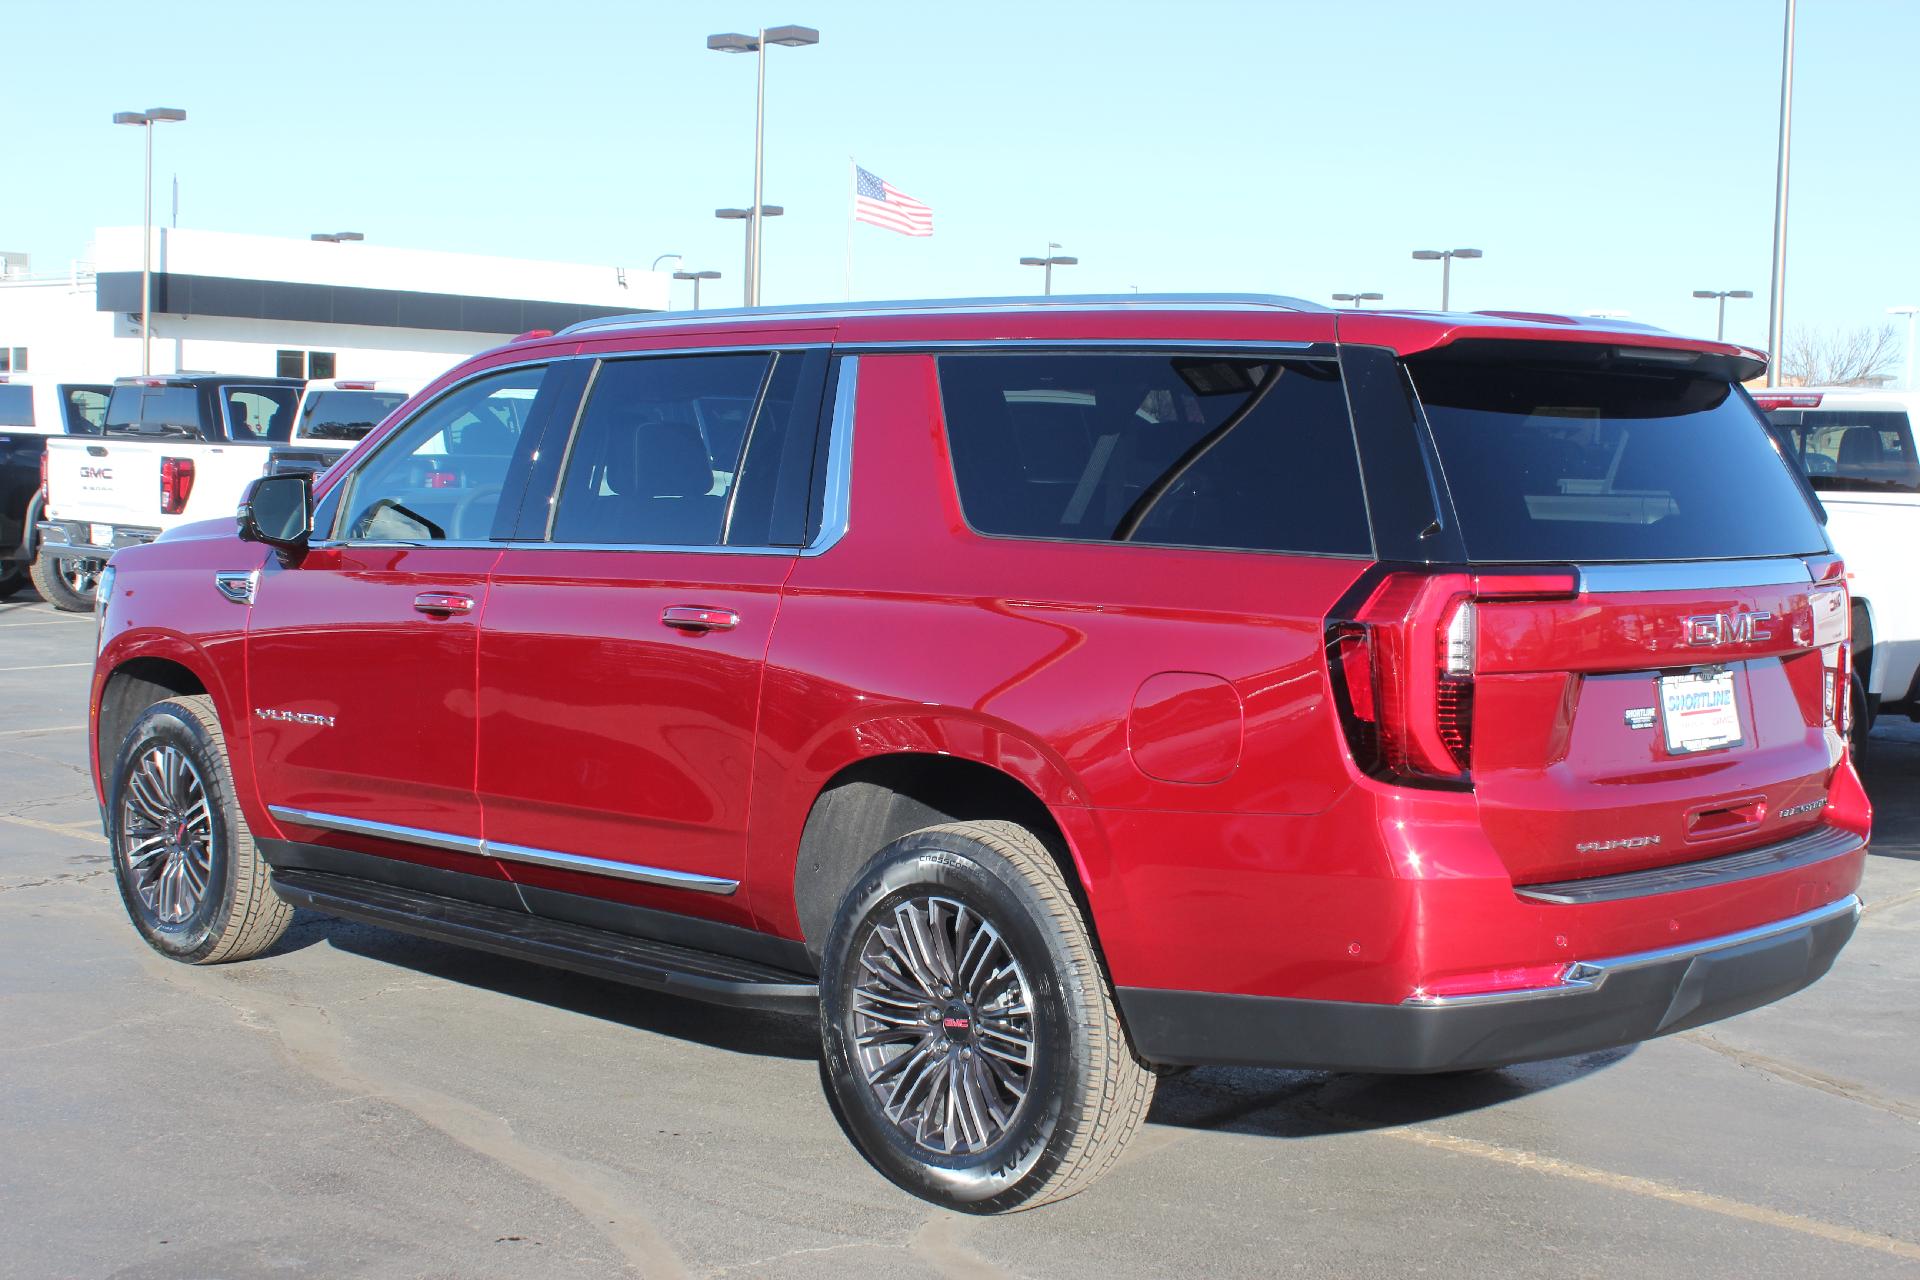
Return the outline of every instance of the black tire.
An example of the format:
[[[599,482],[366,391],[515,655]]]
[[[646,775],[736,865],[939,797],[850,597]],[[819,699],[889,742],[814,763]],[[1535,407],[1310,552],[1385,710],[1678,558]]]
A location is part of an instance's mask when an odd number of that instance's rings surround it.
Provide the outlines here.
[[[77,558],[61,561],[44,549],[32,564],[31,575],[33,583],[42,596],[58,610],[70,612],[93,612],[95,605],[95,591],[100,573],[106,563],[102,560]]]
[[[1874,716],[1874,708],[1869,699],[1860,676],[1856,672],[1850,676],[1849,706],[1850,713],[1849,746],[1851,754],[1856,761],[1862,759],[1866,753]]]
[[[0,600],[7,599],[23,588],[29,580],[31,575],[30,568],[18,565],[10,565],[0,570]]]
[[[251,958],[274,944],[285,931],[294,911],[273,892],[270,876],[236,802],[222,731],[210,697],[183,695],[149,706],[135,721],[114,757],[107,777],[107,826],[115,880],[130,918],[144,940],[163,956],[186,963],[210,964]],[[150,824],[144,816],[155,796],[183,799],[176,809],[184,815],[205,811],[205,821],[188,837],[185,816],[179,837],[167,837],[156,852],[151,832],[171,830],[166,823]],[[197,881],[204,885],[190,904],[171,887]]]
[[[1030,1208],[1074,1195],[1105,1173],[1146,1118],[1156,1076],[1133,1055],[1085,920],[1056,863],[1040,840],[1015,822],[981,821],[930,826],[905,836],[879,853],[843,899],[827,941],[822,963],[823,1075],[836,1116],[857,1148],[882,1174],[911,1193],[953,1210],[983,1214]],[[879,1090],[918,1095],[917,1077],[938,1097],[942,1069],[982,1084],[1007,1108],[1004,1116],[977,1108],[971,1136],[964,1113],[943,1113],[964,1135],[956,1142],[912,1135],[889,1115]],[[856,985],[875,982],[874,954],[899,978],[886,947],[903,916],[925,908],[937,932],[943,918],[954,928],[931,986],[908,974],[913,989],[929,993],[916,1014],[929,1022],[923,1032],[904,1009],[913,1000],[896,981],[878,996]],[[1024,1097],[997,1091],[996,1081],[1023,1068],[1005,1057],[1005,1029],[1026,1032]],[[958,972],[955,997],[935,1007],[939,976]],[[867,1015],[875,1008],[900,1017],[897,1028]],[[869,1083],[869,1068],[897,1073],[881,1084]],[[1011,956],[1013,967],[992,959],[966,960],[979,954]],[[862,1049],[861,1034],[894,1042]],[[921,1065],[897,1069],[898,1062],[918,1055]],[[966,982],[967,972],[997,976]]]

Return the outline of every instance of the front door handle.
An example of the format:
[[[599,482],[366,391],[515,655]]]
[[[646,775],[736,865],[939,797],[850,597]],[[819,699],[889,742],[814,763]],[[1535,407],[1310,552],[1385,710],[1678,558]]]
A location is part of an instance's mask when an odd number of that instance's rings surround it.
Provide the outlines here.
[[[424,592],[415,597],[413,608],[418,612],[432,616],[447,617],[469,614],[473,609],[476,602],[471,597],[455,593],[439,592]]]
[[[671,606],[662,611],[662,624],[675,629],[692,632],[705,632],[734,629],[740,620],[737,614],[729,610],[696,606]]]

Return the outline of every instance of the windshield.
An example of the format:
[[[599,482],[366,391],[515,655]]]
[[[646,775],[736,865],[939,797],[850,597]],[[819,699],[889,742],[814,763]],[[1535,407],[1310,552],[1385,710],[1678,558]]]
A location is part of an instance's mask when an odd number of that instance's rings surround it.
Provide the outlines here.
[[[359,440],[408,398],[405,393],[392,391],[334,390],[309,393],[302,406],[296,436],[302,438]]]
[[[163,385],[154,386],[131,384],[115,386],[106,411],[105,428],[109,434],[158,434],[200,436],[199,392],[193,386]]]
[[[1628,561],[1766,557],[1822,553],[1827,542],[1809,502],[1750,403],[1729,383],[1681,371],[1602,369],[1591,363],[1503,362],[1437,353],[1407,362],[1431,427],[1469,555],[1474,561]]]
[[[1920,459],[1916,458],[1914,432],[1907,412],[1898,409],[1870,410],[1823,408],[1814,410],[1774,409],[1768,415],[1783,449],[1799,463],[1816,491],[1867,491],[1920,492]]]

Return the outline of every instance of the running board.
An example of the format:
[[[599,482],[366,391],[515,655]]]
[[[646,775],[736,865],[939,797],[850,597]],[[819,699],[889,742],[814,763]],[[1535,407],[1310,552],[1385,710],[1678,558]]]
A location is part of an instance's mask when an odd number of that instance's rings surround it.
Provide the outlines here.
[[[711,1003],[818,1016],[818,985],[807,976],[760,963],[335,874],[279,868],[273,872],[274,889],[288,903],[336,916]]]

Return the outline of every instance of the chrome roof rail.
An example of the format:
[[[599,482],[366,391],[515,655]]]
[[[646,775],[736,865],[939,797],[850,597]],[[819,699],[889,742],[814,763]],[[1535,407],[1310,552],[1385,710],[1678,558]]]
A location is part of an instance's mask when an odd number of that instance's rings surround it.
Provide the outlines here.
[[[580,321],[558,332],[556,338],[613,330],[695,324],[726,324],[765,321],[826,320],[887,315],[949,315],[1041,310],[1074,311],[1147,311],[1192,310],[1324,312],[1330,308],[1294,297],[1262,294],[1127,294],[1111,295],[1067,295],[844,302],[677,312],[645,312]]]

